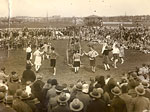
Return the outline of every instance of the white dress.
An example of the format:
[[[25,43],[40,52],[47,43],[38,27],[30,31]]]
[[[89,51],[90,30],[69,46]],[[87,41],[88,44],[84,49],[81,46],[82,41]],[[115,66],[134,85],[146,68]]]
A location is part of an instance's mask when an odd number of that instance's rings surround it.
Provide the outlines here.
[[[34,64],[37,65],[41,65],[41,61],[42,61],[41,55],[42,53],[38,50],[37,50],[34,52],[35,60]]]

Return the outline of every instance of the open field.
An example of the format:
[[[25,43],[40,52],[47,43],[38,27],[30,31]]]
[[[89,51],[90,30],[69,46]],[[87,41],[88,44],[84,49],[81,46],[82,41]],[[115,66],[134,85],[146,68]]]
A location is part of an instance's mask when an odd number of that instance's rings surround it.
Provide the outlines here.
[[[98,75],[105,75],[109,74],[118,79],[121,75],[121,74],[130,70],[134,70],[135,66],[140,67],[143,63],[150,64],[150,54],[144,54],[138,51],[132,50],[126,50],[125,52],[126,56],[125,59],[125,63],[123,64],[122,65],[118,63],[118,69],[111,68],[111,70],[109,71],[105,71],[103,67],[102,60],[102,56],[99,56],[97,59],[97,64],[96,73],[92,73],[89,65],[89,61],[88,57],[84,56],[82,58],[83,68],[82,66],[78,74],[76,74],[74,73],[72,68],[69,67],[66,63],[66,52],[68,40],[53,40],[52,43],[52,47],[53,45],[56,49],[56,52],[58,52],[59,56],[57,60],[57,72],[56,76],[54,76],[52,75],[52,71],[49,65],[51,65],[50,64],[49,60],[44,60],[42,63],[42,64],[39,74],[43,76],[45,82],[48,78],[56,78],[61,83],[74,83],[79,79],[89,80],[89,78]],[[25,68],[26,54],[24,50],[20,49],[17,50],[12,50],[8,52],[9,51],[4,50],[0,50],[0,67],[3,66],[7,67],[6,68],[6,73],[10,75],[11,71],[16,71],[20,76]],[[83,42],[85,41],[81,42],[82,48],[83,50],[87,52],[88,51],[87,42]],[[101,51],[101,45],[95,45],[96,50],[100,53]],[[34,58],[32,61],[34,62]],[[34,66],[32,69],[34,70]]]

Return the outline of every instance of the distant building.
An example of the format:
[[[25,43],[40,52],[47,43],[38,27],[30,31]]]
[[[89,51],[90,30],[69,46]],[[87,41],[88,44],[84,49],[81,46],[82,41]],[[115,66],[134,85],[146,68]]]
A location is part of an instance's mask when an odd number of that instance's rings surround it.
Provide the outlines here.
[[[85,25],[90,26],[102,26],[102,18],[98,16],[94,15],[90,15],[92,16],[85,17],[84,20]]]

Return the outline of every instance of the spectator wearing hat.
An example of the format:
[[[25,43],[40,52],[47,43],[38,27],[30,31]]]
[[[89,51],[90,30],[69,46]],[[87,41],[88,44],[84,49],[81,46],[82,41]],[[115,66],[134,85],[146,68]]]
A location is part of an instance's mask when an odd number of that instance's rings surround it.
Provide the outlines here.
[[[123,85],[121,88],[122,94],[121,93],[120,98],[124,100],[126,104],[127,108],[127,112],[133,112],[131,110],[131,106],[132,98],[129,94],[128,96],[128,86],[127,85]]]
[[[137,97],[133,98],[131,108],[131,112],[143,112],[145,110],[149,111],[150,109],[150,103],[149,99],[143,96],[145,94],[145,90],[143,86],[140,85],[136,87],[135,90],[137,94]]]
[[[138,74],[143,75],[148,73],[149,72],[148,68],[146,64],[142,64],[142,66],[143,67],[139,68],[139,70]]]
[[[50,111],[53,110],[56,106],[57,108],[58,103],[57,105],[57,98],[61,93],[63,91],[63,87],[59,85],[58,84],[55,88],[56,94],[51,95],[50,99],[49,97],[48,108],[48,112],[52,112]]]
[[[87,107],[86,112],[106,112],[107,110],[106,103],[101,99],[99,98],[101,98],[101,94],[96,90],[98,89],[93,89],[92,93],[91,91],[90,94],[90,95],[92,99]]]
[[[70,104],[69,106],[71,111],[72,112],[84,112],[83,110],[84,108],[84,106],[83,101],[82,103],[79,99],[75,98]]]
[[[2,92],[0,92],[0,112],[2,112],[2,111],[5,107],[3,100],[4,100],[5,96],[6,95]]]
[[[39,111],[43,109],[39,108],[42,106],[38,105],[41,106],[37,108],[35,104],[35,98],[33,94],[29,94],[31,95],[27,94],[29,93],[23,92],[21,96],[22,101],[28,105],[32,110],[34,112],[41,112]],[[39,101],[39,103],[40,103],[40,102]]]
[[[12,71],[9,77],[9,82],[13,82],[13,77],[18,76],[18,75],[16,71]]]
[[[7,90],[5,86],[0,86],[0,92],[1,92],[5,93]]]
[[[113,95],[111,91],[116,85],[117,87],[117,81],[113,78],[111,77],[107,83],[106,87],[105,88],[105,89],[108,93],[110,97],[111,101],[112,100],[114,95]]]
[[[16,111],[12,108],[13,99],[13,96],[9,95],[7,96],[6,96],[4,100],[5,108],[3,108],[2,112],[18,112]]]
[[[81,82],[78,82],[75,87],[76,87],[77,92],[75,96],[77,98],[82,102],[83,102],[84,106],[84,112],[86,110],[87,106],[89,103],[91,99],[90,98],[88,94],[82,92],[83,88],[83,86]]]
[[[13,102],[13,106],[12,104],[13,109],[14,109],[18,112],[32,112],[32,110],[29,105],[28,107],[28,103],[27,105],[23,100],[27,99],[28,97],[26,93],[24,91],[23,93],[21,89],[18,89],[15,94],[15,98]]]
[[[52,79],[48,79],[44,86],[43,87],[42,91],[43,97],[43,106],[45,107],[45,111],[48,109],[46,108],[49,100],[46,98],[46,97],[48,90],[52,88],[51,81],[52,83]]]
[[[110,106],[110,100],[111,102],[110,97],[108,93],[104,88],[104,90],[101,88],[96,88],[99,93],[101,94],[101,98],[99,99],[101,99],[106,103],[107,109],[108,110]]]
[[[70,112],[70,110],[68,106],[68,103],[69,97],[67,97],[66,93],[62,92],[57,98],[58,106],[57,104],[56,108],[53,109],[53,112]]]
[[[104,89],[105,85],[105,80],[104,76],[99,76],[96,80],[95,88],[97,85],[97,88],[100,88]]]
[[[9,76],[5,74],[5,67],[2,67],[0,71],[0,82],[7,81],[8,77]]]
[[[41,80],[44,78],[40,75],[38,75],[36,80],[32,85],[31,87],[31,91],[36,98],[38,98],[38,99],[42,104],[43,100],[43,97],[42,90],[45,83]]]
[[[145,90],[145,94],[143,96],[149,99],[150,101],[150,94],[149,83],[146,81],[142,81],[142,84]]]
[[[111,91],[114,96],[111,103],[111,110],[115,112],[127,112],[127,109],[126,104],[124,100],[120,98],[121,92],[120,88],[116,86],[117,87],[114,87]]]
[[[52,79],[51,84],[52,87],[47,91],[46,97],[47,101],[48,101],[46,106],[48,106],[48,110],[51,111],[52,110],[52,106],[49,105],[53,105],[56,106],[57,105],[57,101],[55,97],[57,96],[56,91],[56,87],[58,84],[56,79]],[[54,101],[50,102],[50,100],[53,100],[54,98]]]
[[[12,82],[8,82],[8,94],[10,95],[14,95],[16,91],[16,90],[20,88],[19,76],[17,75],[13,75],[12,78]]]
[[[52,79],[51,84],[52,87],[47,91],[47,93],[46,97],[49,101],[49,99],[51,96],[55,96],[56,94],[56,87],[58,84],[56,79]]]
[[[134,79],[131,79],[128,84],[129,89],[128,92],[129,95],[133,97],[132,98],[136,97],[137,95],[136,90],[135,92],[135,87],[138,85]]]
[[[25,72],[23,72],[21,80],[23,84],[26,84],[27,80],[28,81],[34,82],[36,80],[36,76],[34,72],[31,70],[31,66],[29,64],[27,67],[26,65],[26,70],[23,71]]]

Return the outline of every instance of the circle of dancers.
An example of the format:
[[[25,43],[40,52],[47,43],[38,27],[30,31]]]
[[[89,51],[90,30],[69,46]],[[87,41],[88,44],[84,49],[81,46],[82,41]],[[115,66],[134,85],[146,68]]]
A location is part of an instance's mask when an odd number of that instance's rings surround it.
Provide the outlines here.
[[[72,39],[69,49],[67,50],[68,54],[68,65],[74,68],[74,72],[77,73],[78,73],[80,68],[83,63],[81,61],[81,57],[86,56],[89,58],[89,64],[91,68],[91,70],[94,74],[96,71],[96,63],[97,57],[101,56],[103,57],[103,61],[102,61],[105,72],[111,69],[111,66],[116,69],[118,68],[118,64],[116,64],[120,61],[121,64],[123,64],[125,60],[124,59],[125,53],[125,49],[127,49],[127,47],[123,44],[118,43],[117,41],[113,42],[113,44],[110,44],[109,41],[104,41],[102,48],[101,53],[99,53],[95,50],[94,45],[90,45],[89,47],[89,51],[87,52],[81,49],[81,45],[78,39]],[[42,60],[49,59],[50,61],[50,65],[53,69],[53,75],[56,75],[56,62],[58,55],[58,54],[55,50],[55,48],[51,46],[51,43],[46,43],[46,42],[42,45],[36,48],[36,50],[32,53],[31,43],[30,45],[29,43],[27,49],[26,47],[26,52],[27,66],[29,63],[32,67],[34,65],[36,72],[39,72],[40,68],[42,64]],[[31,61],[34,55],[35,59],[34,60],[34,64],[32,62]],[[112,54],[112,56],[110,59],[110,54]],[[111,61],[113,62],[110,62]]]

